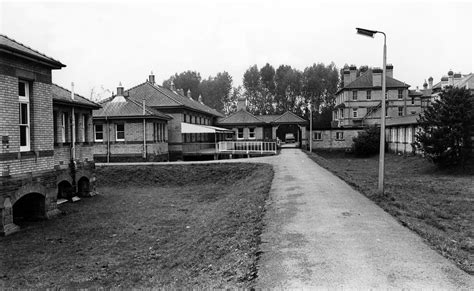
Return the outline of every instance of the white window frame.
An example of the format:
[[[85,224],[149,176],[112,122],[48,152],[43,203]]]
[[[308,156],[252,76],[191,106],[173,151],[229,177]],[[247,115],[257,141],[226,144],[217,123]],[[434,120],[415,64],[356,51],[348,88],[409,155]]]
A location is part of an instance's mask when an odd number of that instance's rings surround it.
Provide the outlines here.
[[[403,107],[398,107],[398,115],[399,117],[403,116]]]
[[[256,128],[254,127],[250,127],[249,130],[249,139],[256,139]]]
[[[115,126],[115,141],[125,141],[125,124],[123,123],[116,123]],[[123,132],[123,138],[118,138],[118,132],[119,134],[118,126],[121,125],[123,126],[123,131],[119,131],[122,132]]]
[[[322,133],[320,132],[313,132],[313,140],[322,140]]]
[[[354,118],[358,118],[358,109],[357,108],[353,108],[353,110],[352,114],[353,112],[352,117]]]
[[[344,140],[344,132],[336,132],[336,140]]]
[[[22,146],[21,145],[21,133],[20,134],[20,152],[30,151],[31,147],[31,132],[30,130],[31,122],[30,118],[31,112],[30,108],[29,83],[25,81],[19,80],[18,84],[24,84],[25,88],[25,96],[20,96],[19,92],[18,91],[19,109],[19,128],[24,127],[26,127],[26,145]],[[22,104],[25,104],[27,109],[27,117],[26,124],[22,124],[21,121],[21,116]]]
[[[397,98],[399,99],[403,99],[403,89],[399,89],[397,93],[398,93]]]
[[[366,98],[367,100],[371,100],[372,99],[371,96],[372,98],[371,94],[371,90],[367,90],[366,93]]]
[[[66,113],[62,112],[61,113],[61,122],[61,142],[64,143],[66,142]]]
[[[95,124],[94,127],[94,140],[97,142],[101,142],[105,139],[103,139],[104,135],[104,124]],[[98,139],[97,137],[97,133],[100,132],[102,133],[102,139]],[[102,127],[102,131],[97,131],[97,126],[101,126]]]
[[[352,92],[352,100],[354,101],[358,100],[358,92],[359,91],[355,90],[353,91]]]
[[[240,140],[244,139],[244,128],[237,128],[237,135],[236,135],[238,140]],[[239,137],[240,135],[241,132],[241,137]]]
[[[86,125],[85,127],[86,121],[86,117],[83,113],[81,116],[82,121],[81,128],[81,142],[86,142],[85,137],[85,133]]]

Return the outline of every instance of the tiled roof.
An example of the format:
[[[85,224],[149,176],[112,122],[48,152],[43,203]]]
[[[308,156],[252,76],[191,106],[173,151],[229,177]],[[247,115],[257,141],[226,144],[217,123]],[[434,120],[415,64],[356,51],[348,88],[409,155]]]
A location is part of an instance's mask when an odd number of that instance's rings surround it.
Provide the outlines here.
[[[53,68],[58,69],[66,66],[60,62],[33,49],[6,36],[1,34],[0,35],[0,50],[5,51],[28,58],[32,58],[38,61],[41,61]]]
[[[223,115],[214,109],[193,99],[181,95],[163,87],[146,81],[146,82],[127,90],[130,99],[141,102],[141,100],[145,100],[148,106],[159,108],[174,107],[183,107],[218,117],[222,117]]]
[[[74,101],[71,97],[71,91],[68,90],[58,85],[54,84],[52,84],[53,103],[54,102],[58,102],[69,103],[72,105],[76,105],[96,109],[100,108],[100,105],[87,99],[84,97],[76,93],[73,95],[75,96]]]
[[[293,112],[288,111],[286,112],[277,118],[272,122],[276,123],[307,123],[307,121],[293,113]]]
[[[105,101],[101,103],[102,108],[98,110],[94,110],[93,115],[94,118],[129,118],[133,117],[142,118],[144,117],[149,118],[157,118],[161,119],[170,120],[171,117],[148,106],[145,106],[145,114],[143,114],[143,105],[136,101],[126,97],[118,97],[120,98],[124,98],[124,102],[113,102],[114,98],[110,98]]]
[[[352,82],[343,87],[344,88],[339,89],[337,93],[341,92],[342,90],[349,89],[369,88],[373,87],[373,72],[370,68],[369,70],[362,74]],[[387,76],[386,79],[386,87],[389,88],[407,88],[411,86],[407,84],[391,77]]]
[[[219,119],[217,123],[219,125],[244,124],[262,124],[266,123],[266,122],[258,118],[252,114],[245,110],[242,109],[238,111],[227,117]]]
[[[227,117],[219,119],[217,123],[220,125],[228,125],[251,124],[263,124],[280,123],[278,124],[285,123],[307,123],[307,121],[293,113],[288,111],[281,115],[258,115],[256,116],[252,114],[245,110],[240,110],[235,113]]]
[[[470,73],[462,78],[456,83],[455,82],[455,86],[460,88],[468,86],[469,89],[474,89],[474,74]]]

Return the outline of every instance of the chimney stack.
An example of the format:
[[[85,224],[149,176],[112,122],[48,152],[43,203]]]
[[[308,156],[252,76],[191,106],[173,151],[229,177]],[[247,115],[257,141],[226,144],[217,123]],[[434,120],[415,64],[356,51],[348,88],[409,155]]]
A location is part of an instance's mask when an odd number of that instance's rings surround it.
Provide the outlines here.
[[[246,111],[246,98],[244,97],[239,97],[237,101],[237,111],[242,110]]]
[[[428,80],[428,89],[432,89],[433,85],[433,78],[431,75]]]
[[[171,80],[170,89],[171,91],[176,92],[176,88],[173,80]]]
[[[151,84],[155,84],[155,77],[153,73],[153,71],[151,71],[151,74],[149,76],[149,80],[148,80]]]
[[[350,82],[353,82],[357,77],[357,67],[355,65],[351,65],[349,69],[350,71]]]
[[[393,66],[392,64],[388,64],[387,66],[386,64],[386,76],[389,77],[393,78]]]
[[[454,84],[454,75],[452,70],[451,69],[448,73],[448,84],[449,86],[453,86]]]
[[[119,82],[119,86],[117,88],[117,96],[123,96],[124,88],[121,83],[122,82]]]
[[[346,86],[351,82],[350,79],[350,71],[346,69],[344,69],[343,76],[343,85]]]
[[[192,99],[191,92],[189,88],[187,91],[187,97],[190,99]]]
[[[373,82],[372,86],[373,85],[375,87],[381,87],[382,85],[382,78],[383,70],[380,68],[374,68],[372,72],[373,72],[373,78],[372,76]]]

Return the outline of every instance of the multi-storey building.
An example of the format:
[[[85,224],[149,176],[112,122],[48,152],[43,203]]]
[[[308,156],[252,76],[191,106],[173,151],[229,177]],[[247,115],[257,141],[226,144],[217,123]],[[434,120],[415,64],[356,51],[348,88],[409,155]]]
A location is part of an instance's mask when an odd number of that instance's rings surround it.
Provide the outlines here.
[[[28,219],[49,218],[59,213],[57,206],[57,197],[63,195],[70,197],[76,193],[92,194],[94,181],[93,172],[94,166],[91,155],[83,144],[74,144],[64,136],[72,136],[76,131],[78,136],[87,135],[84,129],[91,127],[92,108],[98,108],[98,105],[79,97],[75,98],[66,90],[52,84],[52,70],[64,68],[64,64],[3,35],[0,35],[0,133],[2,144],[0,151],[0,235],[7,235],[18,230],[18,225]]]
[[[370,69],[362,73],[357,78],[357,67],[351,66],[349,69],[344,71],[342,88],[337,91],[335,108],[333,112],[333,117],[332,128],[359,128],[367,126],[380,124],[382,92],[382,78],[383,70],[379,68]],[[393,65],[387,65],[386,72],[386,110],[385,114],[387,119],[416,114],[420,112],[421,108],[421,101],[419,97],[413,96],[409,96],[408,91],[409,85],[393,78]]]

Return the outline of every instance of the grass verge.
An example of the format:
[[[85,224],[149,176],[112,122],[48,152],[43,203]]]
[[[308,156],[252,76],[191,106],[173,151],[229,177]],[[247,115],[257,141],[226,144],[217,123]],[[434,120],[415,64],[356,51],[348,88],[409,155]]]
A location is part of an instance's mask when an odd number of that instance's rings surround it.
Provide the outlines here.
[[[69,203],[59,206],[64,214],[52,220],[35,222],[25,227],[21,232],[8,237],[0,238],[0,287],[27,288],[53,288],[57,287],[74,288],[115,287],[132,288],[160,287],[169,288],[250,288],[256,275],[256,264],[262,226],[262,218],[273,175],[272,166],[260,164],[209,164],[205,165],[134,166],[98,168],[97,173],[99,195],[73,204]]]
[[[399,220],[401,224],[416,232],[429,243],[437,251],[452,261],[469,274],[474,274],[474,190],[473,173],[460,171],[449,173],[437,170],[435,166],[418,156],[402,156],[387,154],[385,161],[385,196],[380,196],[377,192],[378,170],[378,156],[369,158],[357,158],[341,152],[325,152],[311,153],[307,152],[308,156],[320,165],[332,172],[375,202],[386,211]]]

